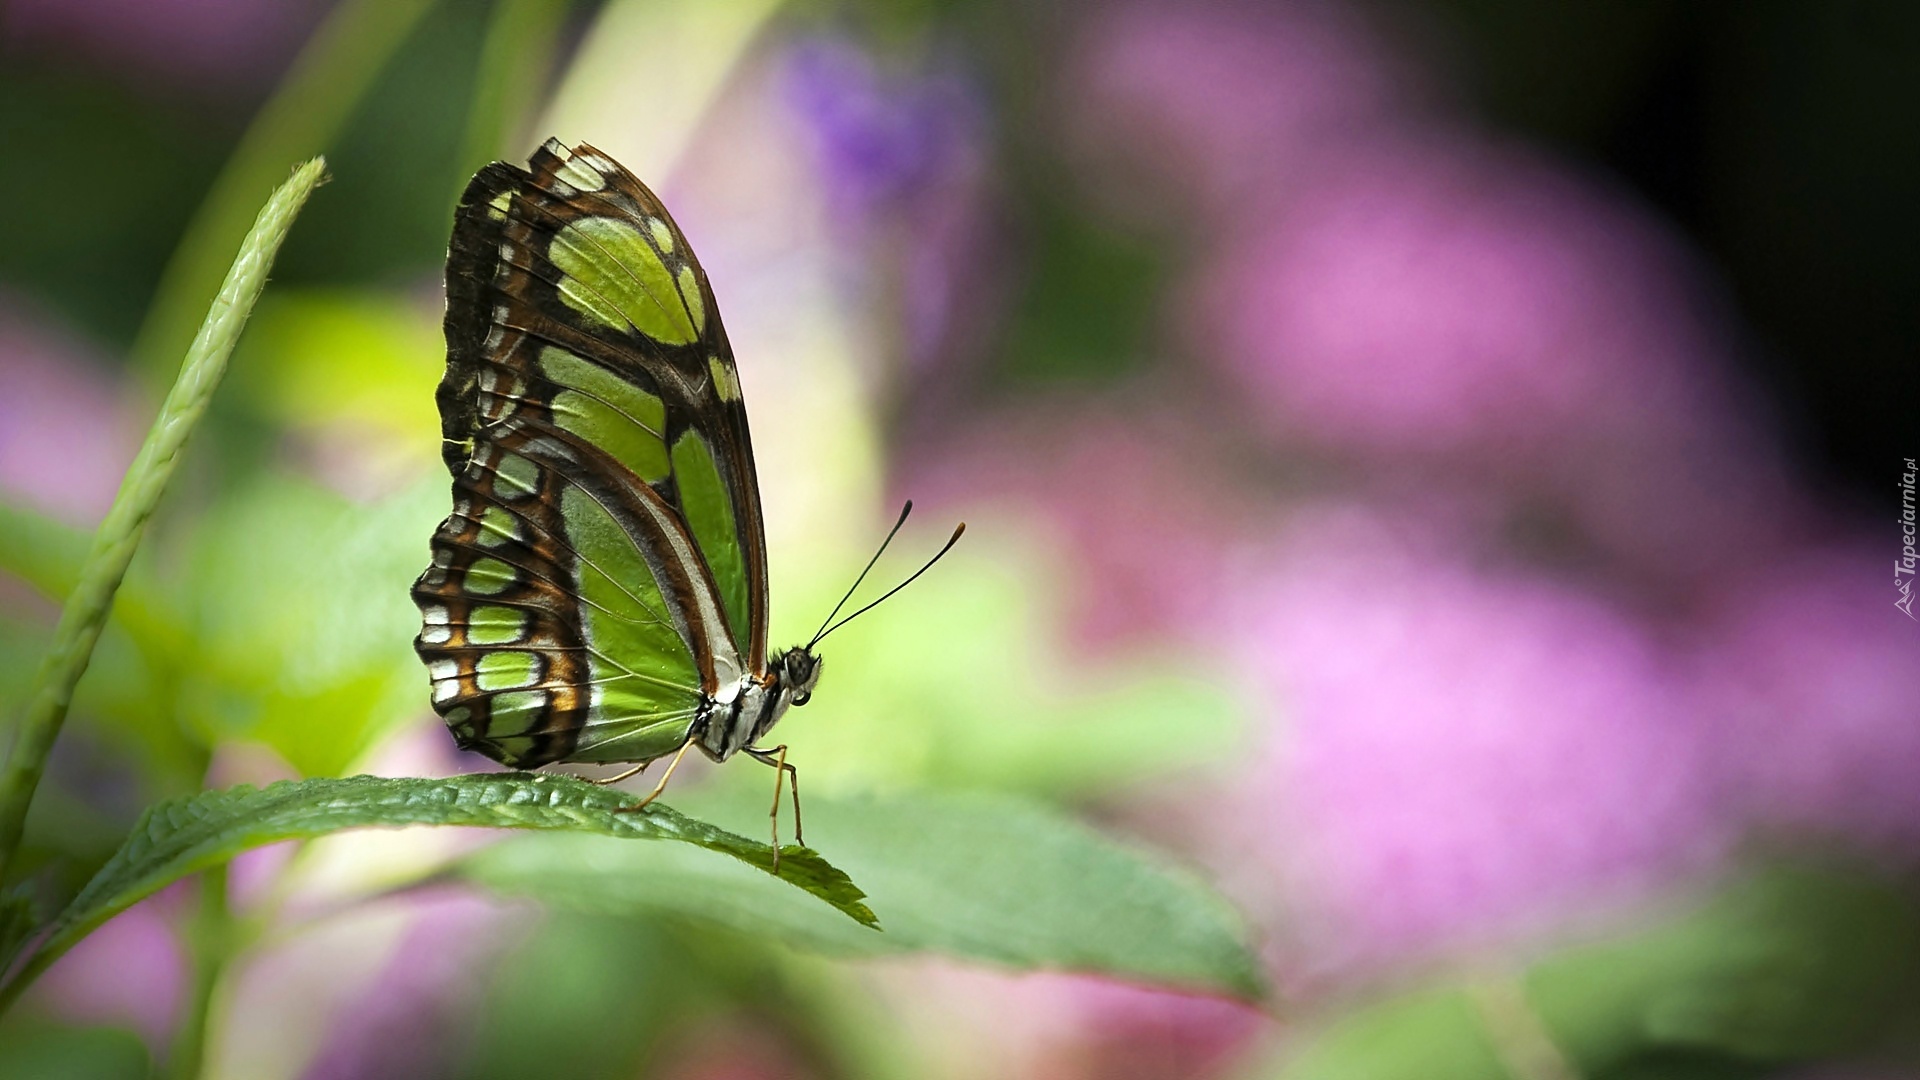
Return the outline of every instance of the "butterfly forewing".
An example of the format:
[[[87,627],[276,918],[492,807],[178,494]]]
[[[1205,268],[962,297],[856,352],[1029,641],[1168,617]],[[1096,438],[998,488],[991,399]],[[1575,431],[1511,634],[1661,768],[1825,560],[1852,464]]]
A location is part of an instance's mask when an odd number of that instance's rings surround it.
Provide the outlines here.
[[[414,587],[426,624],[417,646],[434,679],[434,704],[465,744],[524,768],[556,760],[646,761],[682,743],[706,697],[765,664],[766,585],[761,520],[738,378],[704,275],[679,231],[650,191],[610,159],[585,146],[571,152],[550,140],[524,170],[496,162],[477,174],[459,207],[448,267],[448,369],[438,394],[456,508],[434,537],[434,563]]]

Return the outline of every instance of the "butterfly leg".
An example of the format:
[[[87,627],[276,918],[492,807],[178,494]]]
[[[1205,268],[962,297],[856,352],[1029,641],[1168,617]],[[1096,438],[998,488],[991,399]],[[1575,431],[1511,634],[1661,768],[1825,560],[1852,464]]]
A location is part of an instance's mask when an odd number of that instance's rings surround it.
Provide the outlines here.
[[[682,758],[695,742],[695,738],[689,737],[680,747],[673,757],[657,785],[645,798],[635,805],[616,808],[616,812],[635,812],[645,808],[662,793]]]
[[[773,822],[774,867],[777,873],[780,846],[778,836],[778,817],[782,780],[789,782],[794,811],[796,842],[805,847],[797,782],[797,768],[785,761],[787,746],[783,744],[767,750],[749,747],[744,750],[757,760],[776,768],[776,784],[770,816]]]
[[[591,780],[591,783],[602,786],[606,786],[618,783],[642,772],[651,764],[651,760],[640,763],[629,769],[610,777]]]

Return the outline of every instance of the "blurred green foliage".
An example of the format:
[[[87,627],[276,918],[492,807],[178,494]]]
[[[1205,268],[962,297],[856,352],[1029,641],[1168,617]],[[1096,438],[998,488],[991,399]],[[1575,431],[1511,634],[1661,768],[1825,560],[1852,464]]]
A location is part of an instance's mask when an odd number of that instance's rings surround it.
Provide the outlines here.
[[[94,760],[57,771],[33,818],[31,860],[43,911],[99,868],[26,972],[30,976],[110,915],[175,878],[268,840],[366,824],[468,820],[431,794],[402,806],[375,794],[407,783],[369,780],[211,793],[162,804],[112,859],[99,841],[114,833],[85,790],[101,764],[135,779],[136,791],[106,806],[127,815],[145,799],[193,791],[226,747],[259,745],[299,775],[328,778],[350,770],[423,712],[422,676],[408,646],[418,621],[406,593],[446,499],[432,434],[437,318],[393,289],[433,272],[444,252],[444,210],[476,153],[492,156],[526,103],[474,93],[484,62],[513,68],[527,89],[542,63],[500,48],[509,29],[554,38],[563,4],[444,4],[385,9],[350,2],[337,9],[232,155],[161,280],[157,244],[130,270],[161,285],[137,349],[151,366],[172,349],[190,302],[239,216],[244,189],[292,143],[325,142],[336,178],[277,268],[281,282],[239,354],[240,377],[221,402],[159,536],[135,564],[80,700],[62,757]],[[896,794],[886,809],[819,800],[822,825],[870,848],[865,862],[888,886],[901,929],[884,950],[932,948],[1014,965],[1084,967],[1252,993],[1258,980],[1233,916],[1201,886],[1034,807],[996,803],[920,803]],[[928,783],[1096,793],[1165,763],[1157,733],[1165,707],[1184,700],[1219,747],[1232,733],[1231,705],[1155,675],[1122,678],[1096,697],[1045,676],[1043,634],[1009,638],[1004,629],[1035,621],[984,560],[962,561],[950,620],[924,621],[911,633],[845,641],[846,669],[875,672],[871,685],[847,687],[872,719],[841,731],[850,759],[825,789]],[[676,917],[714,923],[713,897],[725,897],[739,914],[721,922],[765,936],[797,893],[767,892],[698,861],[676,876],[602,857],[571,860],[568,847],[512,846],[525,858],[563,858],[580,890],[642,880]],[[85,536],[23,508],[7,506],[0,568],[51,605],[71,587],[87,547]],[[305,475],[299,453],[342,439],[389,446],[394,474],[430,477],[373,501],[350,500]],[[23,264],[53,307],[125,345],[138,288],[61,278],[56,259]],[[121,1043],[78,1032],[34,1043],[11,1025],[20,1067],[46,1074],[111,1075],[130,1064]],[[958,663],[1009,672],[1006,696],[972,696],[916,728],[899,719],[948,698],[944,671],[913,662],[901,649],[944,650]],[[193,940],[195,961],[214,978],[250,936],[225,930]],[[706,967],[726,1001],[754,1006],[728,966],[768,967],[736,942],[717,951],[736,960]],[[658,942],[659,904],[629,909],[601,939]],[[175,1067],[196,1068],[211,981],[195,992]],[[37,651],[43,629],[31,604],[0,620],[22,657]],[[142,232],[105,216],[69,255],[140,241]],[[129,217],[163,235],[189,218],[183,200],[164,212],[151,205],[128,206]],[[588,1052],[608,1064],[647,1047],[659,1033],[629,1026],[630,1036]],[[211,141],[179,187],[204,190],[220,151]],[[849,942],[805,911],[794,924],[841,952]],[[164,128],[149,143],[170,164],[196,159]],[[192,924],[227,923],[223,878]],[[507,887],[506,850],[466,872]],[[523,875],[510,891],[552,892],[559,873]],[[675,980],[682,1011],[701,1000],[698,977]],[[10,693],[23,687],[31,665],[0,667]],[[1021,707],[1055,711],[1061,722],[1034,729]],[[630,796],[555,780],[603,802]],[[887,729],[917,731],[906,745],[870,735]],[[787,875],[808,873],[810,857],[794,850]],[[765,860],[756,841],[735,853]],[[529,780],[474,780],[515,789]],[[25,941],[10,922],[8,949]],[[593,983],[592,963],[572,974]],[[776,992],[763,1006],[793,1004]]]
[[[335,175],[294,235],[175,503],[122,590],[29,832],[42,909],[75,895],[153,800],[198,791],[221,752],[260,746],[294,774],[329,778],[361,768],[427,715],[407,591],[447,500],[430,395],[438,374],[437,275],[452,198],[479,160],[513,154],[599,7],[556,0],[428,3],[342,5],[353,22],[269,99],[286,123],[249,126],[256,99],[209,104],[41,59],[0,64],[0,130],[28,167],[0,170],[0,197],[11,208],[0,278],[118,356],[149,326],[201,314],[207,289],[161,290],[164,268],[204,248],[224,259],[264,191],[209,197],[222,176],[238,190],[323,147]],[[810,790],[810,836],[865,889],[891,936],[877,939],[789,887],[702,851],[574,837],[519,838],[457,861],[452,872],[511,896],[538,897],[492,964],[452,1072],[465,1077],[631,1077],[666,1061],[700,1025],[764,1029],[819,1075],[914,1076],[921,1062],[856,970],[807,955],[936,949],[1009,965],[1082,967],[1248,992],[1256,980],[1229,913],[1189,879],[1012,796],[1073,808],[1125,800],[1158,772],[1201,769],[1238,748],[1240,705],[1190,656],[1088,662],[1058,645],[1044,558],[1013,537],[976,535],[905,603],[834,638],[833,709],[791,732]],[[1858,403],[1861,386],[1911,359],[1896,348],[1912,318],[1909,220],[1882,230],[1837,227],[1912,185],[1913,131],[1825,124],[1841,97],[1868,113],[1912,86],[1910,13],[1888,5],[1562,8],[1449,0],[1479,93],[1494,116],[1618,165],[1718,247],[1771,335],[1809,356],[1866,347],[1879,366],[1805,364],[1826,397]],[[1491,997],[1469,976],[1333,1002],[1281,1003],[1307,1033],[1246,1071],[1295,1078],[1523,1076],[1528,1025],[1588,1080],[1756,1078],[1800,1061],[1877,1054],[1915,1024],[1920,923],[1910,887],[1867,868],[1781,861],[1724,884],[1705,905],[1523,966]],[[1024,277],[994,350],[995,393],[1114,378],[1152,363],[1155,305],[1182,256],[1177,230],[1144,235],[1083,204],[1034,130],[1055,10],[997,0],[853,6],[852,25],[905,48],[947,32],[974,45],[995,107]],[[24,508],[0,504],[0,701],[18,701],[88,546],[84,534]],[[0,1074],[25,1078],[149,1075],[141,1042],[113,1026],[56,1026],[42,1014],[0,1024]],[[678,802],[756,839],[764,822],[765,776],[735,771]],[[385,448],[377,480],[351,498],[316,478],[311,459],[354,439]],[[1886,456],[1857,444],[1898,425],[1866,422],[1826,431],[1835,455]],[[1699,169],[1665,176],[1662,136],[1697,148]],[[824,25],[840,12],[796,4],[780,30]],[[1833,334],[1833,311],[1854,312],[1869,340]],[[991,693],[956,685],[955,672],[993,672]],[[1704,86],[1672,88],[1703,51]],[[1084,918],[1096,898],[1116,905],[1116,923]],[[1870,385],[1875,409],[1902,400]]]
[[[196,112],[186,104],[139,94],[135,89],[53,61],[37,63],[15,58],[0,67],[0,131],[17,154],[31,148],[33,166],[0,170],[0,198],[7,206],[42,210],[11,215],[8,242],[0,247],[0,280],[42,302],[109,348],[122,349],[131,341],[158,276],[195,205],[216,172],[237,119]],[[113,147],[111,160],[102,160],[101,147]],[[86,208],[85,212],[57,213],[60,207]],[[49,178],[60,177],[56,194]]]
[[[1770,1076],[1781,1067],[1871,1048],[1895,1048],[1913,1020],[1917,990],[1911,959],[1920,949],[1920,908],[1906,884],[1865,866],[1781,857],[1727,882],[1706,903],[1632,937],[1565,949],[1506,979],[1493,993],[1460,986],[1427,989],[1336,1018],[1297,1058],[1275,1068],[1273,1074],[1292,1080],[1368,1077],[1378,1080],[1440,1076],[1468,1080],[1561,1074],[1612,1080],[1701,1079]],[[1531,1039],[1564,1056],[1553,1072],[1527,1070]]]

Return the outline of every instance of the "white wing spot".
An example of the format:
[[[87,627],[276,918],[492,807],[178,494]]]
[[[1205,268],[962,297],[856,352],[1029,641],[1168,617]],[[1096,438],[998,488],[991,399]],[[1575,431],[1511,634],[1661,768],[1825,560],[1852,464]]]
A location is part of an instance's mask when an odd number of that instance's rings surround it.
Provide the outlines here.
[[[606,186],[606,178],[583,158],[577,157],[570,160],[557,171],[557,177],[562,178],[574,187],[586,191],[598,191]],[[556,183],[556,191],[560,185]]]

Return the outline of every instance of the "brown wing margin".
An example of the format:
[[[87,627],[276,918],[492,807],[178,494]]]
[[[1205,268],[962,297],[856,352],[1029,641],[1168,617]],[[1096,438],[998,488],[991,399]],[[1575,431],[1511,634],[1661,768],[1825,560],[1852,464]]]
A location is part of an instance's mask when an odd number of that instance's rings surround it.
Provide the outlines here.
[[[448,349],[446,371],[436,393],[443,431],[442,456],[451,475],[460,478],[472,449],[470,441],[479,424],[477,379],[487,353],[486,342],[494,323],[490,300],[506,218],[491,205],[496,199],[522,188],[530,178],[527,173],[501,161],[483,167],[469,183],[457,205],[449,249],[446,278],[447,304],[443,327]]]

